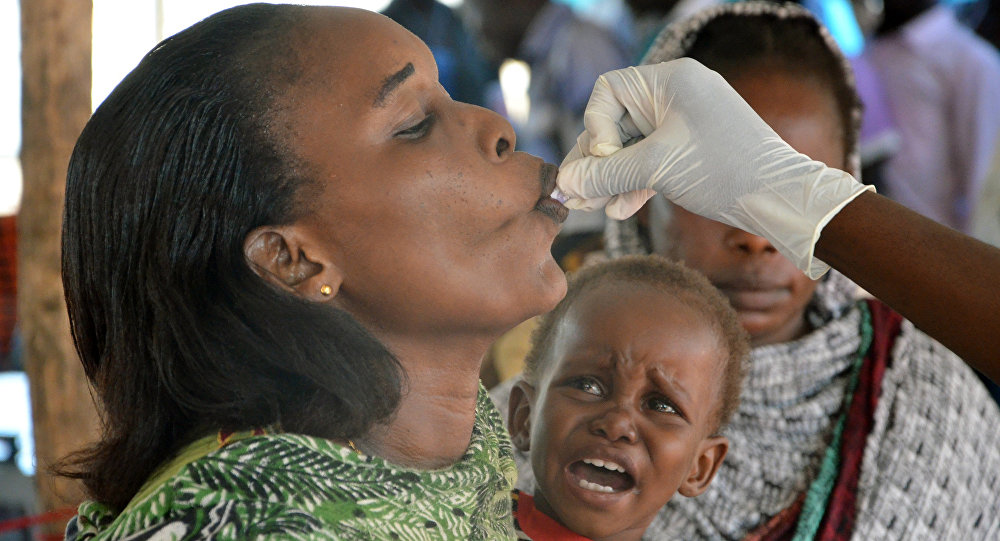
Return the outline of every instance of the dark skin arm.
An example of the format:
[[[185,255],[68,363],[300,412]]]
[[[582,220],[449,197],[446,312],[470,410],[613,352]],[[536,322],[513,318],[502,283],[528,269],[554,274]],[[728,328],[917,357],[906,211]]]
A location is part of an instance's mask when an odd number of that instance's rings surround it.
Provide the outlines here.
[[[928,219],[882,196],[870,192],[861,195],[842,209],[824,228],[815,248],[815,255],[853,280],[866,290],[888,304],[926,333],[939,341],[993,381],[1000,382],[1000,250]]]

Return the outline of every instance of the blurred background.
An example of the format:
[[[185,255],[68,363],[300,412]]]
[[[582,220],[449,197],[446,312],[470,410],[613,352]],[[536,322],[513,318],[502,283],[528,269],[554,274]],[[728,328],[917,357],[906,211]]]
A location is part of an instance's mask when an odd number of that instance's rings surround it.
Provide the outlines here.
[[[582,127],[580,116],[597,74],[637,62],[661,28],[719,0],[396,0],[299,1],[295,3],[352,6],[386,13],[425,40],[439,63],[442,82],[455,99],[479,104],[505,114],[518,131],[518,147],[558,163]],[[59,528],[73,508],[74,496],[51,496],[44,463],[55,455],[35,452],[34,430],[40,427],[56,442],[66,427],[86,425],[93,434],[92,412],[85,396],[64,392],[60,378],[69,378],[66,367],[74,363],[71,345],[54,361],[39,353],[52,338],[33,330],[46,324],[27,321],[38,296],[23,287],[18,300],[19,277],[31,279],[36,275],[35,249],[58,243],[59,165],[43,200],[56,202],[44,210],[57,230],[46,233],[20,227],[25,186],[21,160],[25,155],[22,114],[36,103],[21,94],[31,87],[22,77],[24,32],[47,23],[21,13],[33,0],[0,0],[0,169],[0,541],[43,538]],[[158,41],[213,13],[244,2],[232,0],[92,0],[90,105],[91,111]],[[870,42],[906,23],[885,17],[891,0],[805,0],[803,4],[823,20],[858,71],[859,89],[868,106],[862,130],[864,177],[885,191],[885,165],[900,147],[900,133],[877,69],[864,60]],[[997,0],[952,0],[941,2],[962,26],[977,34],[996,53],[1000,23]],[[572,216],[553,251],[567,270],[580,264],[575,255],[593,250],[600,241],[602,214]],[[51,281],[46,285],[48,309],[60,311],[61,289]],[[991,241],[989,230],[975,231],[969,208],[967,222],[949,224]],[[33,423],[29,388],[36,391],[36,407],[66,401],[58,408],[40,408]],[[57,449],[72,449],[86,443],[78,437]],[[1000,88],[995,88],[982,99],[1000,101]],[[52,330],[68,344],[65,327]],[[1000,149],[1000,143],[992,139],[986,146]],[[45,0],[46,5],[59,7],[59,1]],[[18,260],[26,253],[31,265]],[[483,374],[502,379],[504,374]],[[64,0],[78,6],[80,0]]]

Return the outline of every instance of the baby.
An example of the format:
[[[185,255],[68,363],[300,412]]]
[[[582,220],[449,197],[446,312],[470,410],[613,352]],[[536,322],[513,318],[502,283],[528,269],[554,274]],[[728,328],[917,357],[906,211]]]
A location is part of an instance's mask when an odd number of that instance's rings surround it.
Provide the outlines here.
[[[544,316],[535,333],[523,376],[510,393],[508,423],[514,447],[528,453],[537,484],[534,497],[514,491],[515,522],[522,539],[638,540],[662,506],[677,492],[690,498],[706,490],[728,450],[728,440],[719,432],[736,407],[749,342],[728,302],[701,274],[656,256],[633,256],[585,267],[572,278],[567,295],[556,308]]]

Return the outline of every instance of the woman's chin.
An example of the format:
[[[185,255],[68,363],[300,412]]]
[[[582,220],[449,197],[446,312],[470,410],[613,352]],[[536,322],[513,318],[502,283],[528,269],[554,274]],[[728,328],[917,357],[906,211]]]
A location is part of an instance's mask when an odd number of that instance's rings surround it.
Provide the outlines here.
[[[568,285],[566,275],[553,258],[549,257],[548,261],[543,263],[542,272],[543,279],[548,286],[546,293],[541,296],[541,299],[545,305],[539,313],[544,313],[549,311],[555,307],[566,295]]]

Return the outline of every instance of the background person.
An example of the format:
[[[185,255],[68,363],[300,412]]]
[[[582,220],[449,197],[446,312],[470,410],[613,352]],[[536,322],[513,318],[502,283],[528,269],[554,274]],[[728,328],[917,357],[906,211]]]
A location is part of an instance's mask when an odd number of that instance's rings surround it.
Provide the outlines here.
[[[863,55],[879,74],[900,140],[899,148],[889,158],[882,170],[886,195],[930,218],[968,234],[972,232],[971,214],[982,191],[1000,130],[1000,55],[995,48],[957,20],[951,8],[932,0],[884,0],[883,22]]]
[[[590,120],[575,149],[560,168],[559,186],[567,205],[580,209],[604,208],[609,216],[620,219],[633,215],[657,191],[688,210],[767,238],[778,250],[814,279],[822,276],[830,264],[893,307],[994,382],[1000,381],[1000,323],[993,315],[1000,310],[1000,298],[994,294],[1000,270],[1000,250],[949,228],[870,191],[848,175],[792,151],[737,96],[728,84],[695,62],[675,61],[651,67],[624,70],[599,78],[585,118]],[[624,150],[624,143],[641,138],[645,140]],[[670,115],[664,106],[678,99]],[[703,182],[711,172],[713,183]]]
[[[582,116],[594,84],[600,74],[632,64],[634,60],[627,44],[621,43],[611,31],[578,16],[566,4],[551,0],[469,0],[462,5],[472,32],[481,37],[484,51],[497,65],[509,58],[523,60],[531,68],[528,95],[531,104],[525,121],[513,121],[520,150],[539,156],[548,161],[557,162],[569,152],[583,126]],[[574,252],[591,250],[600,246],[604,217],[596,213],[575,212],[570,214],[553,248],[556,259],[567,270],[574,267]]]
[[[649,89],[669,79],[671,113],[627,100],[643,93],[618,93],[635,126],[679,126],[685,131],[650,137],[607,158],[621,156],[617,173],[641,179],[634,187],[654,186],[690,209],[721,217],[727,224],[714,222],[655,197],[642,235],[635,221],[611,224],[608,245],[616,253],[652,248],[700,270],[730,298],[755,346],[740,408],[726,432],[733,445],[710,490],[697,499],[672,501],[647,533],[652,538],[734,538],[798,533],[810,538],[989,539],[1000,529],[992,480],[1000,472],[995,427],[1000,413],[972,372],[957,357],[876,302],[856,301],[856,287],[835,273],[816,284],[793,265],[818,273],[811,252],[813,230],[771,241],[731,227],[757,220],[756,232],[778,224],[777,216],[760,217],[765,205],[786,224],[829,213],[829,206],[865,192],[852,178],[826,167],[857,171],[858,106],[848,66],[820,26],[801,8],[746,2],[710,10],[661,36],[646,61],[653,63],[687,55],[720,72],[773,129],[794,148],[820,161],[793,152],[764,125],[758,132],[736,127],[743,104],[710,90],[722,82],[690,61],[666,74],[668,64],[605,75],[612,89],[644,72]],[[744,168],[739,173],[772,185],[782,203],[763,196],[741,203],[694,201],[701,186],[709,186],[721,198],[732,196],[724,171],[728,166]],[[694,111],[685,91],[697,88],[712,112]],[[647,142],[663,145],[652,176],[642,162],[655,152]],[[571,190],[577,177],[571,163],[562,171],[560,186]],[[592,158],[579,163],[595,171],[602,165]],[[717,137],[721,129],[736,136],[722,144]],[[706,77],[686,78],[685,67]],[[669,186],[678,179],[689,179],[687,186]],[[806,213],[792,208],[807,200]],[[592,105],[607,96],[596,93]],[[681,133],[693,135],[686,144]]]
[[[531,106],[526,124],[515,126],[522,149],[551,161],[557,161],[569,152],[582,126],[582,115],[595,80],[601,73],[629,65],[631,59],[626,45],[619,42],[611,32],[574,14],[569,6],[550,0],[470,0],[463,5],[471,31],[481,38],[484,52],[497,65],[508,58],[524,60],[532,70],[528,92]]]
[[[382,12],[424,41],[434,56],[439,72],[439,80],[455,100],[482,106],[487,106],[487,88],[496,81],[495,67],[490,65],[480,51],[475,39],[466,30],[459,16],[449,7],[435,0],[393,0]]]

